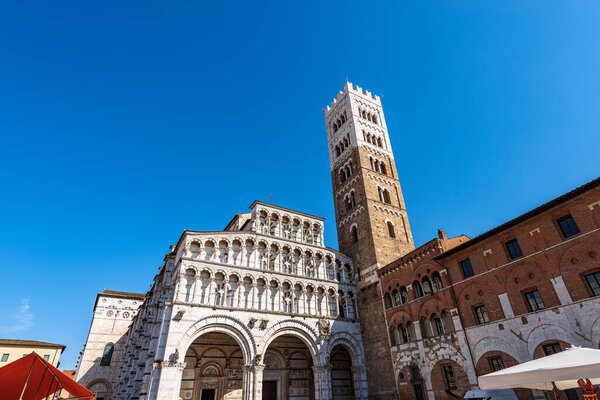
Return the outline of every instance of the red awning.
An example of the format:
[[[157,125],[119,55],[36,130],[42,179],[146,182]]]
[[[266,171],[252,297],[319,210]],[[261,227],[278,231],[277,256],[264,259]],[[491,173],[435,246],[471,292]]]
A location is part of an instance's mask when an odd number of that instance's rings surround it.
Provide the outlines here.
[[[0,369],[0,400],[38,400],[43,399],[63,389],[71,394],[71,398],[86,399],[95,399],[95,394],[91,392],[57,369],[41,357],[35,353],[32,353],[1,368]]]

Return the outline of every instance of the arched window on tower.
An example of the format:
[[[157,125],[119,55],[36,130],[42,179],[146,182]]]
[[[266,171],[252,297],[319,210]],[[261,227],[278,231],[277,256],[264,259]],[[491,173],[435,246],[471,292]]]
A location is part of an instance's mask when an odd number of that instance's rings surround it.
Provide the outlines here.
[[[387,204],[391,204],[391,200],[389,191],[386,189],[385,188],[382,192],[382,196],[383,200],[382,201]]]
[[[351,191],[347,196],[346,194],[345,199],[346,211],[347,211],[351,210],[355,205],[354,191]]]
[[[387,173],[385,163],[381,162],[380,165],[380,172],[385,175],[387,175]]]
[[[387,221],[388,233],[390,238],[394,238],[396,237],[393,223],[391,221]]]
[[[357,243],[358,241],[358,235],[357,226],[355,225],[353,225],[350,230],[351,232],[353,243]]]
[[[102,356],[100,364],[100,366],[110,366],[114,349],[114,344],[112,343],[108,343],[105,347]]]

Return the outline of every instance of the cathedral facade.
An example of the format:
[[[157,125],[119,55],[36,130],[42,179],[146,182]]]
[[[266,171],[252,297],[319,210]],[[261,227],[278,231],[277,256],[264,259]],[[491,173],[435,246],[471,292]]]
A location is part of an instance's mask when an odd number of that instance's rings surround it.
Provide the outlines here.
[[[365,359],[358,310],[354,266],[351,258],[323,245],[323,218],[256,201],[252,204],[248,213],[237,214],[223,231],[209,232],[185,231],[167,256],[147,295],[105,291],[98,294],[90,333],[77,370],[76,380],[95,391],[100,399],[191,399],[195,400],[236,399],[367,399]]]

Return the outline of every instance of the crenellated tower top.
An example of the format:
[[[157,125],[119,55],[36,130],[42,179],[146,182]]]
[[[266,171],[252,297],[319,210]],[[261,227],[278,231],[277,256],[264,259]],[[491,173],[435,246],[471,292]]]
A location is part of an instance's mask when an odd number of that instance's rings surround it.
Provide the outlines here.
[[[369,148],[374,152],[386,157],[393,157],[392,149],[384,116],[380,97],[358,86],[354,86],[351,82],[346,82],[344,88],[324,111],[327,125],[327,130],[330,160],[330,166],[332,170],[345,159],[344,155],[349,152],[346,150],[359,146]]]

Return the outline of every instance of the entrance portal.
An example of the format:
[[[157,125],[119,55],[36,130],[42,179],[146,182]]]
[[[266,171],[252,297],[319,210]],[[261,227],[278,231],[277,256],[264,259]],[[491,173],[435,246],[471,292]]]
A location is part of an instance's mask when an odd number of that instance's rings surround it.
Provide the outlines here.
[[[210,332],[200,336],[191,344],[185,355],[186,366],[183,372],[179,396],[183,399],[196,400],[241,400],[243,396],[243,356],[241,348],[235,340],[227,334]]]
[[[332,350],[330,359],[331,367],[331,381],[333,396],[333,400],[350,400],[354,398],[354,394],[351,356],[346,348],[341,345],[337,345]]]
[[[297,337],[290,335],[283,335],[278,337],[270,344],[265,353],[265,368],[263,374],[263,400],[279,399],[310,400],[314,399],[314,381],[312,368],[313,364],[312,356],[306,345]]]
[[[263,381],[263,383],[262,400],[277,400],[277,381]]]
[[[202,389],[201,394],[201,400],[215,400],[215,389]]]

